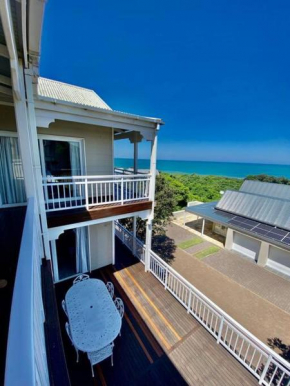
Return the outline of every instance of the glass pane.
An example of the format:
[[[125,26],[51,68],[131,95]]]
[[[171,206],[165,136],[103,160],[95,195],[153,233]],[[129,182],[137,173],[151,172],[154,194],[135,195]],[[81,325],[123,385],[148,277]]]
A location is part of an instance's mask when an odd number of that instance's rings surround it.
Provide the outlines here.
[[[19,151],[18,138],[14,137],[8,137],[0,136],[0,196],[1,204],[15,204],[22,203],[26,202],[26,197],[22,164]]]
[[[55,177],[66,176],[79,175],[81,174],[80,153],[80,142],[53,141],[55,140],[43,140],[44,153],[46,173],[46,176],[57,176]]]

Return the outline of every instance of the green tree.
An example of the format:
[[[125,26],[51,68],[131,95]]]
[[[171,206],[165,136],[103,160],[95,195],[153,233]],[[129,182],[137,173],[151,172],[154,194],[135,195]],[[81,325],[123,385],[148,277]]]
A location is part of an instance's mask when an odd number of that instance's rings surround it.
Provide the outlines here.
[[[175,194],[174,190],[167,180],[163,174],[159,174],[156,178],[155,195],[155,202],[154,213],[153,228],[152,230],[153,236],[164,235],[166,231],[166,227],[170,221],[175,207],[176,207],[176,201]],[[146,220],[138,218],[137,225],[137,236],[144,241],[146,233]],[[132,217],[127,219],[121,220],[121,223],[126,226],[127,229],[132,230],[133,226],[133,221]]]

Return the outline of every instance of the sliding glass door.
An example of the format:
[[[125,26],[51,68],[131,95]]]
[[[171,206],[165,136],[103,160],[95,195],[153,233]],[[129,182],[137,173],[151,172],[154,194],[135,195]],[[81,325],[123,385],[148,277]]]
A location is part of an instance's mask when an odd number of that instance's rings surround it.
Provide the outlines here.
[[[0,206],[8,206],[26,203],[26,197],[22,164],[17,135],[13,133],[1,133],[0,136]]]
[[[39,143],[41,158],[43,177],[54,177],[77,176],[82,174],[83,170],[82,140],[72,140],[62,137],[44,137],[40,136]]]

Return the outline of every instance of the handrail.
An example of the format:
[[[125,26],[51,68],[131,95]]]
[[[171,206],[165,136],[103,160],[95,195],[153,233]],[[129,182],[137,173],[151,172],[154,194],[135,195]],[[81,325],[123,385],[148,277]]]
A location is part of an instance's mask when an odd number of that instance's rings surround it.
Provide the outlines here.
[[[280,385],[281,386],[288,386],[290,383],[290,364],[283,358],[273,350],[261,341],[224,311],[171,267],[154,252],[150,249],[149,254],[149,270],[164,286],[188,311],[195,318],[214,336],[218,344],[222,344],[235,358],[255,376],[259,379],[259,383],[268,386]],[[123,227],[120,223],[115,223],[119,228],[116,234],[119,238],[120,228],[125,234],[129,234],[133,238],[133,234]],[[127,247],[132,250],[131,245],[126,243]],[[144,245],[141,241],[137,239],[140,242]]]
[[[42,304],[39,265],[40,267],[39,240],[37,239],[36,208],[35,198],[29,198],[23,232],[13,293],[10,320],[6,358],[5,381],[5,386],[12,386],[20,384],[32,386],[40,383],[44,386],[49,384],[46,358],[44,342],[44,338]]]
[[[54,211],[86,207],[86,209],[106,204],[110,204],[114,203],[118,205],[141,200],[149,200],[150,196],[150,185],[152,182],[152,178],[150,174],[143,175],[138,174],[134,175],[120,176],[115,175],[109,176],[105,175],[91,176],[70,176],[60,177],[48,176],[43,178],[43,188],[45,201],[46,211]]]
[[[89,175],[71,176],[67,176],[59,177],[55,176],[43,177],[42,180],[43,182],[55,180],[67,180],[72,179],[70,180],[89,179],[120,179],[125,178],[123,179],[142,178],[147,178],[152,177],[150,173],[146,174],[141,174],[121,175]]]

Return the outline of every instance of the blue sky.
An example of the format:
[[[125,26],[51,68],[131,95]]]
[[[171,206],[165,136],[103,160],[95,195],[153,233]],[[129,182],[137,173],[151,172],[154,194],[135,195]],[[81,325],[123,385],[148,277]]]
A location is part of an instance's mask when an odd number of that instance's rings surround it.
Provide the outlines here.
[[[159,136],[158,159],[178,159],[272,163],[290,164],[290,53],[289,48],[290,26],[289,20],[290,4],[289,0],[185,0],[181,1],[155,0],[138,1],[72,0],[48,0],[43,31],[41,65],[40,72],[42,76],[94,89],[113,109],[149,116],[160,117],[167,123],[162,128]],[[127,156],[129,147],[127,142],[116,147],[118,156]],[[140,150],[141,158],[148,151],[145,143]]]

